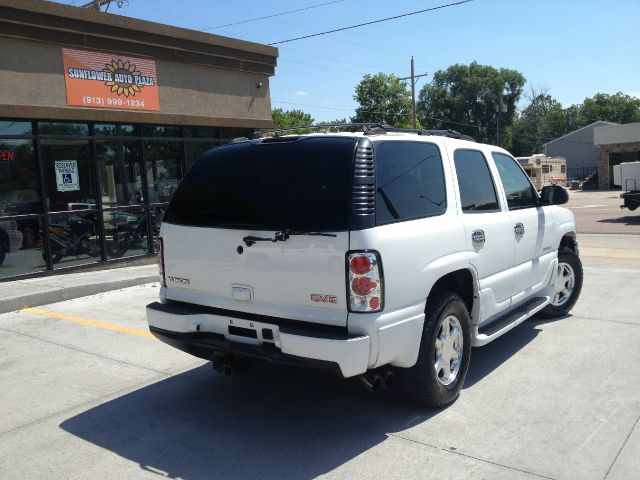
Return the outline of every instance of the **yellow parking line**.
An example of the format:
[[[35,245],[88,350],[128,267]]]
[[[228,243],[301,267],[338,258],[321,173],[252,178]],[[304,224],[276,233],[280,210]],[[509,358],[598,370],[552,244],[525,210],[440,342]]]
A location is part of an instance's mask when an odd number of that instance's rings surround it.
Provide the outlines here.
[[[91,326],[140,336],[145,337],[154,338],[150,332],[136,329],[129,328],[98,321],[56,313],[34,308],[24,308],[22,311],[58,319],[65,320]]]

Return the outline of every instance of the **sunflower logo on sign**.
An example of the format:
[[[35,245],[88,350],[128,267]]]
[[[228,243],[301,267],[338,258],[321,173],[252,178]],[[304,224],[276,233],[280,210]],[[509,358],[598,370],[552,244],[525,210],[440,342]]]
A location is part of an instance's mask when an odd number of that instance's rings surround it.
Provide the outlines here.
[[[127,97],[131,96],[132,98],[137,93],[141,92],[141,88],[136,83],[136,79],[142,74],[137,69],[136,65],[127,61],[123,62],[120,58],[118,61],[113,60],[109,63],[105,64],[105,72],[110,72],[112,75],[112,80],[105,82],[106,86],[110,87],[111,92]]]

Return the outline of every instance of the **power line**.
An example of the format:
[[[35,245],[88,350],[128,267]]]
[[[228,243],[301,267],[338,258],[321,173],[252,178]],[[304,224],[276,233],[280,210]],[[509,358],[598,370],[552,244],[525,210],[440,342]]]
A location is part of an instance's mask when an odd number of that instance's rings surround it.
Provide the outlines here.
[[[394,16],[349,26],[299,37],[276,42],[270,43],[271,46],[319,36],[337,32],[361,27],[384,22],[396,19],[419,14],[468,3],[474,0],[462,0],[457,2],[438,6]]]
[[[299,12],[313,9],[324,6],[342,2],[346,0],[334,0],[332,1],[323,3],[309,6],[302,8],[277,13],[254,18],[240,21],[217,26],[209,27],[203,30],[203,31],[221,28],[238,25],[271,18]]]

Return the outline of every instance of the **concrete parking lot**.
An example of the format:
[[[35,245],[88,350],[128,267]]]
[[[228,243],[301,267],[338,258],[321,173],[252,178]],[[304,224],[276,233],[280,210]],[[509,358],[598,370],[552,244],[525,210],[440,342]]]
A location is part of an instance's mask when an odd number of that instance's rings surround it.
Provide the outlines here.
[[[572,315],[552,322],[534,318],[488,346],[473,351],[470,372],[459,400],[444,410],[429,410],[409,404],[391,393],[373,397],[354,380],[345,381],[328,372],[261,365],[231,380],[213,372],[208,364],[166,346],[148,335],[143,306],[157,297],[157,285],[149,284],[0,315],[0,479],[52,478],[239,478],[297,479],[328,478],[470,478],[635,479],[640,477],[640,348],[640,295],[640,270],[586,266],[584,292]]]
[[[578,233],[599,234],[640,234],[640,209],[632,212],[627,209],[621,209],[620,206],[623,202],[620,198],[621,191],[617,190],[609,191],[570,191],[570,201],[566,206],[572,210],[576,216],[576,221]]]

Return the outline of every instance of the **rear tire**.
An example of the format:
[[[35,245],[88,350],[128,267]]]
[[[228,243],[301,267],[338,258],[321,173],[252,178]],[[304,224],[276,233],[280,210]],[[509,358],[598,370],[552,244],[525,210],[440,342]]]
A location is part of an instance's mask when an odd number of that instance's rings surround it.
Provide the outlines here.
[[[540,312],[541,316],[549,318],[555,318],[564,316],[571,310],[577,301],[581,291],[583,280],[583,271],[581,262],[579,256],[571,249],[564,247],[558,251],[558,277],[556,281],[556,294],[551,303]]]
[[[449,291],[439,291],[431,295],[425,310],[425,320],[417,362],[413,367],[399,371],[399,383],[405,395],[414,402],[431,407],[443,407],[453,402],[458,396],[464,382],[468,369],[471,351],[470,320],[466,305],[458,295]]]

